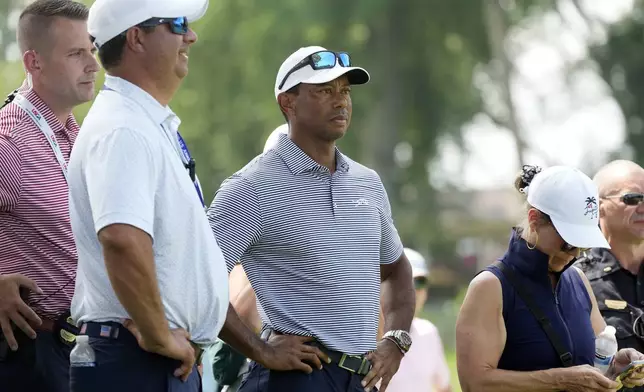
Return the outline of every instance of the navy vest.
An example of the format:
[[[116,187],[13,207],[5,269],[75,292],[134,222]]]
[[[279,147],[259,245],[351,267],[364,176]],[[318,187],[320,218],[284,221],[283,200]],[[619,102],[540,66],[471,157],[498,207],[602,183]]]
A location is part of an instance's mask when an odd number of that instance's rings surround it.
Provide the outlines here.
[[[586,288],[578,271],[568,268],[561,273],[556,289],[553,289],[548,273],[548,256],[536,249],[531,251],[515,229],[512,234],[507,252],[499,261],[513,269],[518,279],[532,296],[537,304],[550,320],[561,341],[573,356],[574,365],[593,365],[595,349],[595,337],[590,318],[592,304]],[[519,371],[534,371],[562,367],[562,363],[544,331],[509,282],[497,268],[490,266],[485,269],[495,275],[501,281],[503,296],[503,314],[507,336],[506,344],[498,365],[499,369]]]

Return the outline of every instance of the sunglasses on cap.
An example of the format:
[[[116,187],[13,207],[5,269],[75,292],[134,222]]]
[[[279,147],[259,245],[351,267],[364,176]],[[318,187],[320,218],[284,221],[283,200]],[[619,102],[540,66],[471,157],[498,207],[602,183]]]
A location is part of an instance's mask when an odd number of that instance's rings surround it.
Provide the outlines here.
[[[631,192],[622,195],[618,195],[603,197],[606,199],[610,199],[617,198],[626,205],[630,206],[634,206],[638,205],[644,201],[644,194],[635,192]]]
[[[343,67],[350,67],[351,63],[349,54],[345,52],[319,51],[308,56],[289,70],[277,88],[281,90],[287,79],[294,72],[307,66],[311,66],[315,70],[335,68],[337,61]]]
[[[187,34],[188,30],[188,21],[186,17],[177,17],[175,18],[152,18],[145,21],[139,24],[138,26],[143,27],[154,27],[160,25],[165,24],[169,25],[171,32],[178,35],[183,35]]]

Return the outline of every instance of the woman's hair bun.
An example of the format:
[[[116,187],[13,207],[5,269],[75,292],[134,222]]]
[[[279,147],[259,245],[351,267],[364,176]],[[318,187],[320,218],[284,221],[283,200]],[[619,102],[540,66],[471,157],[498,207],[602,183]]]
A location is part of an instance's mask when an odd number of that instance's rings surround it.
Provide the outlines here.
[[[523,165],[521,172],[518,175],[515,181],[515,187],[520,193],[525,193],[525,190],[530,184],[536,175],[537,174],[542,171],[541,167],[534,165]]]

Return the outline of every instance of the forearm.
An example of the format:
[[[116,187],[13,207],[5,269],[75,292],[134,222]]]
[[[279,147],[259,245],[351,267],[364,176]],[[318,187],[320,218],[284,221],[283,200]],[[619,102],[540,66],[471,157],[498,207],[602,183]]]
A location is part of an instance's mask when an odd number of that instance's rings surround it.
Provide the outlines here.
[[[266,346],[266,342],[262,341],[259,336],[249,329],[236,313],[232,305],[229,305],[226,320],[219,334],[219,338],[245,356],[261,364],[263,363],[263,359],[262,355]]]
[[[111,242],[103,244],[106,269],[115,294],[137,327],[146,345],[150,349],[164,346],[170,334],[158,286],[151,242],[142,244],[135,239],[130,239],[120,243]]]
[[[402,330],[409,331],[414,316],[415,306],[415,292],[413,286],[413,281],[409,264],[405,259],[405,263],[399,262],[400,266],[396,267],[385,280],[382,281],[382,293],[381,297],[384,322],[384,332],[395,330]]]
[[[485,371],[481,377],[462,379],[461,384],[463,392],[539,392],[560,391],[566,389],[563,384],[565,369],[559,368],[540,371],[527,372],[511,371],[496,369],[490,369]]]

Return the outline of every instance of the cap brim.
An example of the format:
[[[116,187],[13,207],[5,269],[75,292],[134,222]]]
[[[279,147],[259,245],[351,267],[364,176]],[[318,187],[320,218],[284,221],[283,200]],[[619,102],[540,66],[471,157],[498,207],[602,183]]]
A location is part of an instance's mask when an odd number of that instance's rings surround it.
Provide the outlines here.
[[[336,67],[324,70],[318,70],[309,78],[300,82],[300,83],[311,84],[321,84],[329,82],[338,78],[346,74],[350,84],[355,85],[365,84],[370,81],[370,76],[366,70],[360,67],[344,67],[336,66]]]
[[[600,228],[594,225],[582,225],[566,223],[552,218],[553,224],[557,231],[566,243],[579,248],[603,248],[610,249],[610,247]]]

